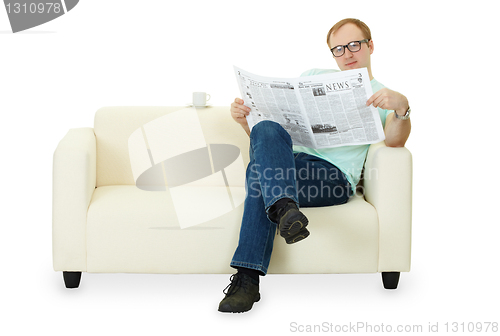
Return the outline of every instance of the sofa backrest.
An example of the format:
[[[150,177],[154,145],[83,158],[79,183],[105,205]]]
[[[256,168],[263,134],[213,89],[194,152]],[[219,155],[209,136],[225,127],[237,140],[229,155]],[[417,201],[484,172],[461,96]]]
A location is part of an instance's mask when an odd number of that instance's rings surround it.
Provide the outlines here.
[[[241,127],[230,116],[229,107],[210,107],[197,109],[184,107],[138,107],[105,107],[98,110],[95,115],[94,124],[94,132],[96,136],[97,150],[97,187],[113,185],[132,185],[136,184],[137,177],[149,167],[165,159],[181,155],[210,144],[212,149],[217,148],[214,144],[234,145],[240,149],[243,162],[245,168],[249,160],[248,154],[249,138]],[[217,147],[224,151],[232,146]],[[212,156],[217,152],[212,150]]]

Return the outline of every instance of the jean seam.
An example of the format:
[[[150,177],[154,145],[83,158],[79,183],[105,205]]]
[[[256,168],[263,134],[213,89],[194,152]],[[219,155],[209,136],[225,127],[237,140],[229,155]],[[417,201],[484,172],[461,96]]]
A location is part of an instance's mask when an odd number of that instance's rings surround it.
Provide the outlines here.
[[[261,267],[264,268],[263,265],[264,260],[264,256],[266,252],[269,239],[270,231],[270,226],[269,226],[267,231],[267,235],[265,241],[264,247],[261,252],[262,252],[260,258]],[[269,225],[276,225],[273,223]],[[267,274],[267,271],[266,272]]]
[[[264,273],[265,274],[267,274],[267,268],[262,265],[255,264],[246,262],[236,261],[232,261],[230,265],[232,266],[243,267],[252,269],[260,271]]]

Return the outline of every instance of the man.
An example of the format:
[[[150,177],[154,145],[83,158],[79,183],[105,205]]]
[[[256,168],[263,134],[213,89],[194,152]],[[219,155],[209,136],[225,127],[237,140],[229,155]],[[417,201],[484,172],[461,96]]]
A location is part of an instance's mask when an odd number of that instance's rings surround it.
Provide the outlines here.
[[[246,118],[250,111],[242,99],[236,98],[231,105],[231,114],[234,120],[241,125],[250,137],[250,161],[246,174],[247,194],[238,245],[230,265],[239,271],[231,277],[231,282],[224,292],[226,295],[219,305],[219,312],[242,312],[250,310],[255,302],[260,301],[259,284],[259,276],[265,275],[269,264],[276,230],[290,244],[298,242],[309,236],[308,221],[298,207],[322,206],[343,204],[348,201],[358,183],[369,145],[348,146],[320,149],[314,149],[292,145],[290,135],[278,124],[271,121],[263,121],[255,125],[250,133]],[[367,106],[372,105],[378,109],[384,129],[386,146],[403,147],[410,133],[411,125],[409,118],[410,110],[408,100],[404,95],[386,88],[373,78],[370,57],[374,50],[374,45],[369,27],[358,19],[344,19],[335,24],[327,34],[327,43],[341,71],[366,67],[370,78],[374,94],[366,102]],[[312,69],[302,74],[303,76],[330,73],[337,70]],[[328,192],[306,194],[303,190],[312,190],[311,188]]]

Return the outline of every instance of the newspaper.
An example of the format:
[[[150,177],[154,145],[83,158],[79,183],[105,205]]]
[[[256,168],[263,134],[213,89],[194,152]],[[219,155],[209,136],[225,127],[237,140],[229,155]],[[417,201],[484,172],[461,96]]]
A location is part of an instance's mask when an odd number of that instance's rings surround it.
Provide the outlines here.
[[[251,110],[246,118],[250,129],[259,122],[265,120],[271,120],[280,124],[290,135],[294,145],[318,149],[351,145],[371,144],[383,141],[385,137],[380,117],[376,108],[371,105],[366,107],[366,102],[373,95],[368,72],[366,68],[343,71],[329,74],[291,78],[276,78],[264,77],[249,73],[235,66],[234,68],[242,98]]]

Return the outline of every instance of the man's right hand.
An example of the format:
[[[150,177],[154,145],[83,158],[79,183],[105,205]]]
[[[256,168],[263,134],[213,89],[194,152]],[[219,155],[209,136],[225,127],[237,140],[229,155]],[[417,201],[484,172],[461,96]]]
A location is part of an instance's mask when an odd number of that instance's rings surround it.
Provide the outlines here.
[[[242,126],[247,133],[249,135],[250,131],[246,118],[250,111],[250,108],[244,105],[243,106],[244,102],[241,98],[236,98],[234,102],[231,105],[230,111],[233,119]]]

